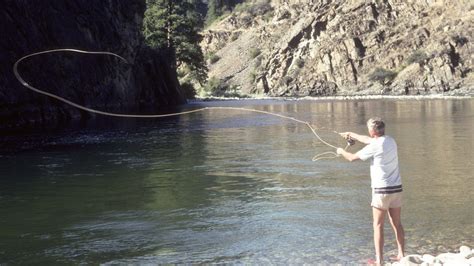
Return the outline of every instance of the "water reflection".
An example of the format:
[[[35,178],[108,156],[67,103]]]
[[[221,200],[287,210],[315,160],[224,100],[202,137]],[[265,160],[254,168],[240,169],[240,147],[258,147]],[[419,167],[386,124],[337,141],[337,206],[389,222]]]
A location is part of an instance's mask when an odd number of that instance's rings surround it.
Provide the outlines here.
[[[347,163],[339,159],[314,162],[310,159],[316,154],[330,149],[318,141],[305,125],[262,114],[234,111],[209,111],[161,121],[133,121],[99,130],[95,126],[79,131],[57,133],[46,138],[28,136],[15,142],[8,138],[10,152],[1,154],[0,219],[0,263],[188,263],[304,263],[323,262],[332,263],[357,262],[372,254],[371,221],[369,203],[370,193],[367,162]],[[235,106],[275,112],[311,122],[326,141],[338,146],[346,144],[333,130],[366,133],[366,119],[375,115],[385,118],[388,131],[398,142],[405,193],[404,221],[407,232],[408,253],[435,253],[453,250],[463,244],[473,247],[472,185],[473,145],[472,134],[474,125],[473,100],[379,101],[247,101],[197,103],[186,108],[198,108],[204,106]],[[393,237],[387,234],[387,251],[394,253]]]

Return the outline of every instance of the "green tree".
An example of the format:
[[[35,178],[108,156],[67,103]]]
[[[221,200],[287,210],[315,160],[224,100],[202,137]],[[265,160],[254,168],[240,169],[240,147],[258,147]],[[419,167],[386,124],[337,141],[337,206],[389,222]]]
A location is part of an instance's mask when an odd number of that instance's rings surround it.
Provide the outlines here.
[[[220,9],[219,11],[217,4],[218,6],[217,0],[208,0],[208,8],[206,18],[206,24],[208,24],[208,25],[214,21],[215,19],[221,15],[222,15]]]
[[[147,7],[143,22],[143,32],[147,45],[157,49],[167,48],[173,50],[176,55],[177,68],[183,65],[188,67],[193,78],[202,84],[206,81],[208,68],[205,63],[204,56],[199,44],[201,37],[198,32],[202,26],[203,22],[202,16],[196,11],[198,0],[147,0]]]
[[[229,12],[238,4],[244,2],[244,0],[207,0],[208,6],[206,18],[206,24],[208,25],[212,23],[215,20],[227,12]]]

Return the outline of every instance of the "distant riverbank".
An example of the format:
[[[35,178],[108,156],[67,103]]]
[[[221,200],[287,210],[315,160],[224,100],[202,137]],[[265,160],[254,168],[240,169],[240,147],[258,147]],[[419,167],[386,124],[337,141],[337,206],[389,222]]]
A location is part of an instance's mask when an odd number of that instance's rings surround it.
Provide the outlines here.
[[[431,94],[429,95],[342,95],[334,96],[314,97],[310,96],[302,97],[276,97],[261,95],[248,96],[240,97],[217,97],[213,96],[203,97],[196,97],[196,99],[188,100],[190,103],[198,101],[209,101],[242,100],[253,100],[251,99],[260,100],[308,100],[317,101],[340,100],[373,100],[384,99],[407,100],[421,100],[428,99],[426,100],[441,99],[451,100],[454,99],[473,99],[474,95],[457,95],[435,94]]]

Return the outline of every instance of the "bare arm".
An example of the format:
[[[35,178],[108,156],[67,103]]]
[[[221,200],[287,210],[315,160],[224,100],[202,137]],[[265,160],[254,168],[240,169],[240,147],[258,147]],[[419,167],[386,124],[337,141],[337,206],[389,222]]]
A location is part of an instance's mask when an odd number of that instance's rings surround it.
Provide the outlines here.
[[[339,134],[346,139],[348,139],[350,138],[358,141],[365,144],[369,144],[372,139],[370,136],[362,135],[357,134],[352,132],[344,132]]]
[[[336,153],[341,155],[346,159],[351,162],[360,159],[358,155],[348,152],[341,148],[338,148]]]

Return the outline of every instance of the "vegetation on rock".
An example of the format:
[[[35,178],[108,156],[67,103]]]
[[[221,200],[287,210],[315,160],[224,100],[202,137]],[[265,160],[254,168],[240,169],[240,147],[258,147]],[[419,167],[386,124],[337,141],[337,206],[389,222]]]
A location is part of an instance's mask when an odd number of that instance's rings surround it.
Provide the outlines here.
[[[397,72],[393,71],[378,67],[369,75],[369,80],[378,82],[383,85],[384,85],[390,82],[397,76]]]
[[[217,62],[220,58],[220,57],[213,52],[210,52],[210,53],[206,55],[206,59],[208,60],[210,64],[213,64]]]
[[[207,3],[207,7],[206,22],[205,20],[206,25],[210,25],[221,17],[225,15],[230,13],[235,6],[240,3],[244,1],[242,0],[208,0]]]
[[[143,22],[143,33],[145,37],[145,42],[150,46],[157,49],[161,49],[165,48],[173,50],[176,54],[177,68],[185,66],[189,69],[191,77],[203,85],[207,78],[207,66],[205,62],[203,53],[199,43],[201,39],[199,32],[202,26],[202,17],[197,11],[197,5],[196,1],[177,0],[147,0],[147,7]]]
[[[215,77],[211,77],[208,81],[203,88],[203,94],[200,96],[206,96],[227,97],[246,97],[245,95],[241,95],[238,91],[236,86],[230,86],[224,82]]]
[[[258,0],[256,1],[247,1],[240,4],[236,5],[234,11],[237,12],[244,13],[248,13],[253,16],[257,15],[261,15],[273,10],[269,0]]]
[[[416,63],[420,64],[424,62],[425,60],[429,59],[428,55],[423,51],[421,50],[417,50],[407,58],[407,63],[410,64]]]

